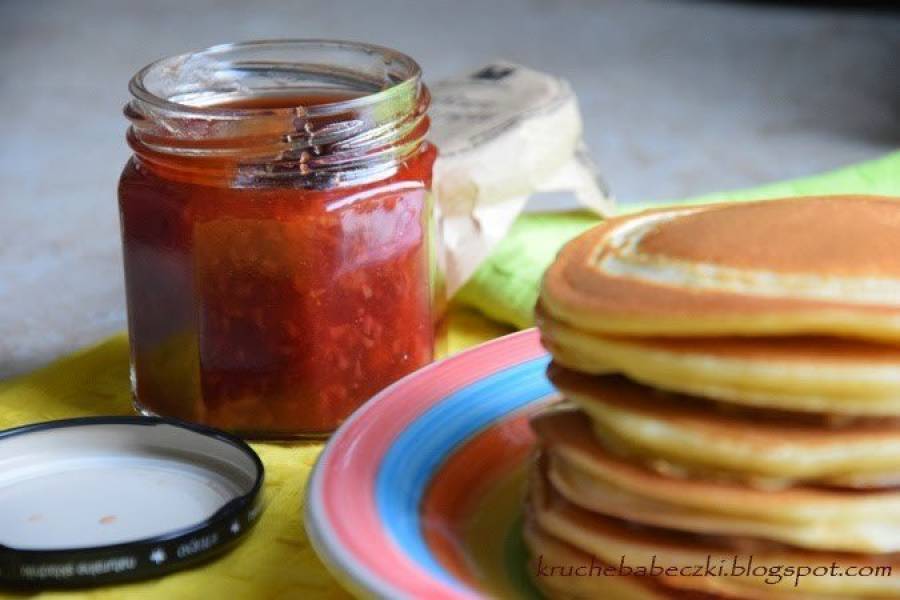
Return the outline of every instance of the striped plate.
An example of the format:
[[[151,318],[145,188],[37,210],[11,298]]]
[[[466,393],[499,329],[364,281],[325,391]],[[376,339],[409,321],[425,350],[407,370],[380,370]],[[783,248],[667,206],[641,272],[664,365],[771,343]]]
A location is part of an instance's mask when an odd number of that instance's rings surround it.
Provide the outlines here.
[[[348,590],[365,597],[453,599],[485,597],[536,597],[527,577],[525,554],[519,534],[522,477],[535,440],[526,422],[530,414],[554,398],[554,392],[544,373],[549,360],[534,329],[501,338],[427,367],[388,387],[353,415],[330,440],[316,466],[308,488],[305,520],[307,531],[319,555]]]

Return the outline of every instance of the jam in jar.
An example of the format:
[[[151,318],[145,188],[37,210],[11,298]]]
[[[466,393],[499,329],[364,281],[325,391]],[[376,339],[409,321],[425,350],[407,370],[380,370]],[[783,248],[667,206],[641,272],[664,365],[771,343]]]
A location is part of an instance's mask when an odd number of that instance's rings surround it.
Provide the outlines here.
[[[300,41],[234,43],[157,61],[139,72],[131,82],[128,141],[134,152],[120,179],[119,198],[126,282],[134,401],[140,411],[204,423],[254,437],[316,436],[332,432],[351,412],[380,389],[432,360],[434,343],[431,173],[436,151],[426,140],[428,96],[415,61],[388,49],[350,42]]]

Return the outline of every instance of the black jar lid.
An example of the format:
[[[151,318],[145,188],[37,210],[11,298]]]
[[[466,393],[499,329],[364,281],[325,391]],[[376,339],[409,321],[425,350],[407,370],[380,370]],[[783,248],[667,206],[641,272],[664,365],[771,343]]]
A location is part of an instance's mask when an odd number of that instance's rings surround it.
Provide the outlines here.
[[[26,426],[0,432],[0,585],[60,586],[91,585],[154,577],[189,566],[223,551],[242,538],[259,516],[264,468],[257,454],[243,441],[221,431],[168,419],[135,416],[78,418]]]

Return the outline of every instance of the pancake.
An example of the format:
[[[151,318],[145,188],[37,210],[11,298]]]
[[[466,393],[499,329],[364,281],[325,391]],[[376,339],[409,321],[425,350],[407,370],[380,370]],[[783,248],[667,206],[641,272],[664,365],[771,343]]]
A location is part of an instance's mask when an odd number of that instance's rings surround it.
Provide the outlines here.
[[[742,567],[752,555],[754,568],[767,567],[764,575],[752,572],[748,575],[729,576],[725,574],[705,576],[685,575],[662,576],[664,584],[669,587],[731,597],[766,598],[897,598],[900,594],[900,579],[896,576],[854,576],[831,575],[831,566],[878,569],[889,567],[894,574],[900,566],[897,555],[874,555],[804,550],[778,544],[680,533],[659,528],[637,527],[623,520],[611,518],[582,509],[563,498],[538,470],[532,478],[528,498],[530,517],[537,526],[548,534],[605,563],[617,564],[624,559],[629,565],[657,565],[665,569],[707,565],[728,567],[736,561]],[[796,572],[788,574],[787,568],[818,568],[820,575],[796,579]]]
[[[551,535],[542,529],[533,518],[527,518],[523,526],[523,537],[531,555],[529,567],[532,580],[548,597],[557,600],[594,600],[598,598],[605,600],[838,600],[848,597],[795,592],[751,589],[737,590],[730,586],[726,589],[716,589],[717,593],[706,593],[694,590],[674,588],[665,585],[665,578],[648,576],[603,575],[581,576],[549,572],[545,567],[545,575],[537,576],[538,556],[543,564],[550,566],[581,568],[583,573],[592,567],[605,569],[610,566],[617,570],[619,564],[607,565],[598,559]]]
[[[606,600],[715,600],[718,596],[706,595],[667,588],[656,578],[635,576],[602,575],[604,569],[616,566],[606,564],[546,533],[531,520],[526,520],[523,529],[524,540],[531,553],[529,572],[535,584],[550,597],[555,599],[592,600],[599,598]],[[590,574],[593,567],[594,575]]]
[[[900,416],[900,346],[845,339],[795,336],[783,337],[666,338],[662,337],[612,337],[583,331],[549,317],[539,309],[538,316],[543,342],[558,363],[573,370],[591,374],[616,372],[652,387],[743,405],[790,410],[855,415]]]
[[[861,486],[883,481],[893,484],[900,480],[900,421],[888,419],[866,419],[836,420],[828,416],[754,410],[727,410],[719,404],[677,394],[664,393],[633,382],[621,376],[588,376],[552,365],[547,376],[566,398],[580,407],[590,418],[597,437],[624,449],[631,454],[652,459],[662,459],[685,467],[692,472],[713,470],[720,475],[745,481],[754,478]]]
[[[610,219],[567,244],[544,276],[539,300],[552,318],[583,330],[610,335],[694,336],[816,334],[900,342],[900,204],[893,198],[870,196],[824,196],[693,207],[674,207]]]
[[[799,547],[827,551],[834,550],[852,552],[892,552],[897,550],[900,525],[881,522],[877,517],[864,522],[857,520],[848,523],[819,520],[801,524],[758,520],[681,507],[641,497],[599,480],[592,478],[580,468],[550,453],[548,477],[555,489],[570,502],[585,509],[636,523],[699,534],[770,540]]]
[[[854,490],[799,486],[770,490],[756,489],[737,482],[675,477],[655,471],[637,462],[613,454],[595,440],[588,418],[580,412],[556,410],[533,418],[532,425],[545,449],[551,479],[561,494],[583,508],[639,523],[698,533],[764,538],[809,548],[881,553],[900,551],[900,490]]]

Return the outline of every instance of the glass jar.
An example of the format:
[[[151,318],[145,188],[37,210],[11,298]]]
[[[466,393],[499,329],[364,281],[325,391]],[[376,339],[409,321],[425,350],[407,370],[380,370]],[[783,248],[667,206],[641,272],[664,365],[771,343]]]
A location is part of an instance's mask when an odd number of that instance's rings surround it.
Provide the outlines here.
[[[126,282],[134,402],[139,411],[204,423],[252,437],[318,436],[332,432],[351,412],[380,389],[432,360],[434,343],[432,230],[430,188],[436,149],[427,142],[429,95],[415,61],[387,48],[346,42],[298,40],[229,44],[161,60],[139,71],[129,84],[133,98],[124,110],[131,123],[127,137],[133,153],[120,178],[119,199]]]

